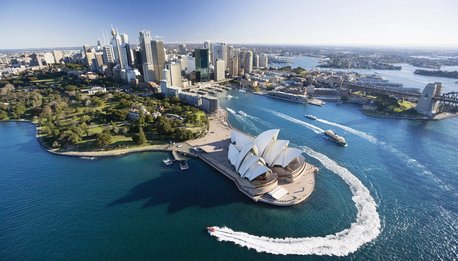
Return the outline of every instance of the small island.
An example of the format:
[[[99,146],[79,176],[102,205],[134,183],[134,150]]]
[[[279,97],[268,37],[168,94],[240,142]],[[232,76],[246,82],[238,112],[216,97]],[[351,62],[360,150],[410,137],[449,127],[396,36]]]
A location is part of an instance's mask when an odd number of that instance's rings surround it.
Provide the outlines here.
[[[425,70],[419,69],[414,71],[414,74],[422,75],[427,76],[433,76],[438,77],[451,78],[458,79],[458,71],[448,71],[436,70],[430,71],[432,70]]]

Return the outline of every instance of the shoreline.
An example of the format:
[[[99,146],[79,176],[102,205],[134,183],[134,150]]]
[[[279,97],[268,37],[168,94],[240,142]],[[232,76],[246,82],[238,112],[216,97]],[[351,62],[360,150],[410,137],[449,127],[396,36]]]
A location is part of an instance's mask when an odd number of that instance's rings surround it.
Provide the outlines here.
[[[408,120],[412,120],[431,121],[443,120],[446,119],[456,117],[458,116],[458,113],[442,113],[435,115],[432,119],[427,116],[398,116],[391,114],[380,114],[376,112],[375,113],[367,111],[363,109],[359,109],[364,115],[375,118],[386,119]]]

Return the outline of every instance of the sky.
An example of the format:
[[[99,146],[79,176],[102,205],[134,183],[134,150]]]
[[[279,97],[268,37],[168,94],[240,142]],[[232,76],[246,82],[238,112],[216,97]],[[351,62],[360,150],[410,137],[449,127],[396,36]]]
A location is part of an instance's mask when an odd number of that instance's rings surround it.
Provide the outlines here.
[[[407,47],[458,47],[458,0],[275,0],[228,0],[224,1],[210,0],[163,0],[135,1],[101,0],[97,1],[77,0],[40,0],[20,0],[16,1],[0,0],[0,49],[64,47],[76,47],[84,44],[95,45],[98,39],[103,41],[102,31],[109,32],[112,24],[122,33],[128,33],[130,43],[138,43],[138,32],[145,29],[150,30],[153,35],[167,43],[200,43],[206,40],[238,44],[332,45],[337,46],[384,46]]]

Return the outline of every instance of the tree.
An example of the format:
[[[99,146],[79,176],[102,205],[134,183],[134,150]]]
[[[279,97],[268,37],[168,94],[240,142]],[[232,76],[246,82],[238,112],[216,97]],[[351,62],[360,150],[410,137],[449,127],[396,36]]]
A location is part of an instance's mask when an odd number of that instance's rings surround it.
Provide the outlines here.
[[[97,147],[101,148],[105,147],[111,143],[111,135],[109,133],[103,132],[101,133],[97,133],[96,136],[96,143]]]
[[[17,103],[13,108],[13,112],[16,118],[19,118],[25,113],[26,109],[25,105],[21,102]]]
[[[6,111],[0,110],[0,120],[6,120],[8,117],[8,115]]]

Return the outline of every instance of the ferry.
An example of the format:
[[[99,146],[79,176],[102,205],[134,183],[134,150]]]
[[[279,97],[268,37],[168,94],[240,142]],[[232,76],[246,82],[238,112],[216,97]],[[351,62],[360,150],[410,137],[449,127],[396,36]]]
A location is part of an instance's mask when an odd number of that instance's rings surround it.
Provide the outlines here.
[[[168,166],[169,166],[173,164],[173,160],[172,160],[169,158],[165,159],[164,158],[163,163]]]
[[[332,141],[333,141],[342,146],[346,146],[347,144],[346,140],[341,136],[338,135],[331,130],[327,130],[323,133],[328,137],[332,139]]]
[[[313,120],[317,120],[317,117],[313,115],[310,114],[306,114],[308,115],[305,115],[305,117]]]
[[[238,110],[238,114],[240,114],[240,115],[245,117],[248,115],[246,113],[240,110],[239,112]]]
[[[181,162],[180,163],[180,169],[183,170],[187,170],[189,169],[189,165],[188,165],[187,161],[183,161]]]

